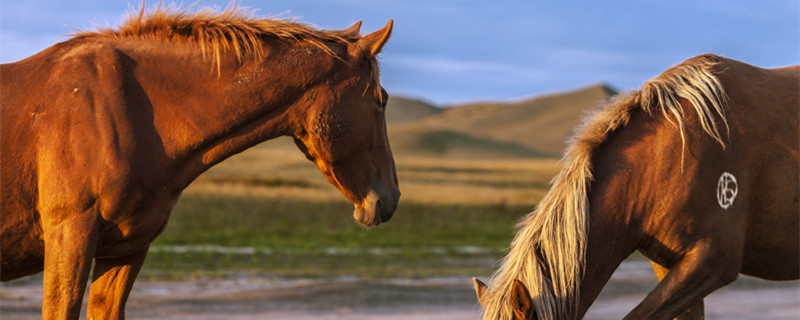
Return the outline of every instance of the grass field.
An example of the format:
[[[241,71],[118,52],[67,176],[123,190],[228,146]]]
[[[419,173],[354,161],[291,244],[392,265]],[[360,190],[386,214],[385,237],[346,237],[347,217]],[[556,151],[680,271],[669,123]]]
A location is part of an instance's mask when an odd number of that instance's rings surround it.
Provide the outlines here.
[[[504,253],[513,235],[513,226],[521,216],[532,210],[544,193],[557,168],[556,159],[490,160],[461,160],[395,155],[402,195],[399,207],[391,221],[371,229],[360,226],[352,218],[353,206],[285,138],[257,146],[224,162],[202,176],[185,191],[175,209],[164,233],[154,242],[143,271],[142,277],[177,277],[212,276],[243,272],[266,273],[281,276],[304,276],[419,277],[488,274]]]

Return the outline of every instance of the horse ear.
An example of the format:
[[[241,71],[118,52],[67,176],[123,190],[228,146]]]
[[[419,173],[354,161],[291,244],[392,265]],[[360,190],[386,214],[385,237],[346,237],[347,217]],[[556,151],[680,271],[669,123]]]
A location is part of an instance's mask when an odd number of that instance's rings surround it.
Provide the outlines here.
[[[514,311],[519,313],[523,315],[533,315],[533,309],[532,300],[528,290],[522,282],[516,279],[515,279],[513,284],[512,291],[512,299]]]
[[[354,55],[358,58],[369,58],[378,54],[381,50],[388,40],[391,34],[393,26],[393,20],[389,20],[389,22],[381,29],[367,35],[358,40],[355,44],[355,48],[357,51]]]
[[[482,305],[484,305],[484,301],[483,299],[487,290],[487,287],[483,282],[476,278],[473,278],[474,287],[475,289],[478,300],[481,304]]]
[[[356,36],[360,34],[360,29],[362,25],[362,21],[358,21],[349,27],[338,32],[340,34],[344,36]]]

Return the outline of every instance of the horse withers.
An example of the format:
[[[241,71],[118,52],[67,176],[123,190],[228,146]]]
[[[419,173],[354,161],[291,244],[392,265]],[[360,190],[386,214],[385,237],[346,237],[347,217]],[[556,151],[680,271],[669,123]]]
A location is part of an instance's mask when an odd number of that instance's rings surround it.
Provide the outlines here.
[[[387,96],[380,84],[377,57],[392,32],[392,21],[382,29],[361,37],[359,23],[341,31],[323,31],[287,20],[257,19],[235,7],[223,12],[202,11],[195,13],[160,8],[146,13],[144,6],[117,29],[82,32],[27,59],[1,66],[2,200],[1,276],[4,281],[44,271],[43,319],[77,319],[93,259],[95,264],[90,291],[88,317],[92,319],[123,319],[124,305],[151,242],[161,233],[182,190],[209,167],[260,142],[280,136],[292,136],[308,158],[315,163],[330,182],[355,204],[354,219],[369,227],[390,220],[400,196],[392,153],[387,139],[384,114]]]
[[[476,290],[485,309],[484,319],[520,319],[528,304],[534,310],[525,319],[581,319],[619,264],[636,250],[652,261],[661,281],[624,319],[702,319],[702,299],[711,292],[735,280],[740,273],[771,280],[800,279],[800,152],[800,67],[765,69],[710,54],[689,59],[644,84],[641,90],[622,95],[586,120],[564,155],[565,165],[536,209],[521,221],[510,252],[487,286],[476,280]]]

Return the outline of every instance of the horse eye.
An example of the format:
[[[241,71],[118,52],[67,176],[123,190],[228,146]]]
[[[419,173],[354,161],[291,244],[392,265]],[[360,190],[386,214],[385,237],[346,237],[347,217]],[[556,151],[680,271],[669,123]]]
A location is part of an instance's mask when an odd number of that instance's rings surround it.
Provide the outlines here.
[[[389,96],[385,89],[381,88],[381,96],[377,103],[382,110],[386,110],[385,109],[387,105]]]

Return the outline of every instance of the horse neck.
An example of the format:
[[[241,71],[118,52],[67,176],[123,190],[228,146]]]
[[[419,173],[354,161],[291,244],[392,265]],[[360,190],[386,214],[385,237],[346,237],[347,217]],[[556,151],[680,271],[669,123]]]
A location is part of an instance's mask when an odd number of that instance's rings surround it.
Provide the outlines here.
[[[591,200],[590,219],[590,226],[587,237],[585,263],[580,284],[576,319],[582,319],[589,308],[594,302],[615,271],[620,265],[634,250],[629,237],[628,230],[620,225],[610,221],[604,216],[604,212],[613,212],[611,208],[606,208],[601,205],[595,207],[596,202]]]
[[[594,178],[589,189],[588,198],[589,203],[588,226],[585,263],[579,298],[578,318],[582,318],[621,263],[633,253],[644,242],[653,241],[642,235],[643,216],[659,210],[651,194],[661,185],[653,181],[662,181],[666,178],[663,172],[652,173],[653,167],[662,166],[661,161],[652,159],[654,153],[652,148],[659,143],[654,139],[670,139],[675,144],[680,145],[680,135],[667,120],[658,117],[654,118],[647,115],[642,111],[633,111],[628,125],[611,133],[606,142],[595,150],[592,162]],[[680,169],[680,161],[672,160],[670,169],[679,177]],[[680,150],[674,150],[671,156],[677,159],[680,155]],[[655,134],[653,130],[659,130],[660,134]]]
[[[294,133],[294,119],[302,119],[304,110],[292,104],[303,92],[296,90],[272,90],[271,95],[259,94],[248,87],[255,81],[261,80],[254,62],[241,64],[235,57],[225,56],[218,62],[211,62],[196,51],[188,51],[178,48],[152,49],[132,58],[137,62],[136,72],[138,82],[152,104],[153,122],[161,141],[169,172],[174,175],[172,180],[176,189],[182,189],[207,169],[229,157],[261,142],[280,136]],[[281,81],[280,75],[271,75],[270,81]]]

